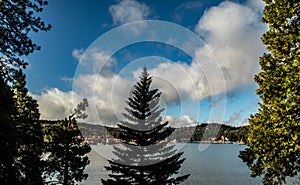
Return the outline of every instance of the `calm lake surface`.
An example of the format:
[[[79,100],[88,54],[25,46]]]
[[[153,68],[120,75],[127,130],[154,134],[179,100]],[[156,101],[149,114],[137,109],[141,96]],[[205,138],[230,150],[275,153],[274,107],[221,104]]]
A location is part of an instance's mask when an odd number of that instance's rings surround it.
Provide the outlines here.
[[[181,184],[186,185],[255,185],[262,184],[260,178],[256,178],[254,179],[250,177],[250,172],[246,165],[238,157],[239,151],[243,150],[246,146],[234,144],[207,144],[190,143],[182,145],[179,144],[180,150],[184,152],[183,157],[186,159],[180,170],[180,174],[190,174],[189,179]],[[91,185],[102,184],[100,180],[108,178],[107,173],[104,168],[107,164],[106,158],[110,155],[111,146],[102,146],[94,145],[92,151],[89,155],[91,162],[89,166],[86,169],[89,175],[88,179],[80,184],[85,185]],[[296,184],[290,182],[287,184]]]

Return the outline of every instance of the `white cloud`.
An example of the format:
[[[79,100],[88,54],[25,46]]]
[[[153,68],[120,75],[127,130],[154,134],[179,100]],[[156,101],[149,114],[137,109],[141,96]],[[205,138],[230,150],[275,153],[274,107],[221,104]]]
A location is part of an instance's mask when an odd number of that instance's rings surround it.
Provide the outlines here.
[[[91,122],[98,123],[106,124],[110,125],[115,124],[122,118],[121,113],[123,113],[126,106],[125,101],[128,98],[130,90],[133,84],[130,80],[122,78],[118,75],[108,76],[105,77],[101,75],[95,74],[89,75],[83,75],[74,80],[73,86],[73,90],[83,97],[89,97],[90,106],[90,110],[89,114],[91,115],[87,120]]]
[[[150,9],[146,4],[133,0],[123,0],[118,3],[118,4],[110,6],[109,8],[109,12],[110,12],[113,19],[114,24],[116,25],[120,24],[124,24],[137,21],[143,21],[143,20],[147,19],[150,14]],[[143,29],[146,25],[142,22],[141,23],[134,27],[130,27],[131,31],[132,31],[136,34],[138,34],[140,29]]]
[[[195,58],[191,64],[179,62],[166,61],[149,70],[150,74],[155,77],[153,81],[153,86],[160,89],[163,93],[164,102],[171,103],[189,98],[197,101],[210,96],[213,96],[235,90],[237,88],[254,83],[253,76],[258,72],[259,68],[258,60],[264,51],[264,47],[260,39],[261,36],[265,31],[267,27],[260,22],[260,13],[254,5],[248,6],[226,1],[217,6],[208,9],[200,19],[196,27],[196,31],[204,40],[206,44],[202,47],[195,49]],[[135,75],[136,79],[141,72],[136,70]],[[172,39],[171,42],[176,42],[176,39]]]
[[[74,80],[74,88],[78,90],[67,92],[63,92],[55,88],[46,90],[40,95],[32,95],[38,102],[41,114],[41,119],[62,119],[70,115],[71,111],[83,98],[88,98],[89,107],[87,109],[88,118],[83,121],[106,125],[115,125],[125,118],[120,114],[125,112],[124,108],[128,106],[125,102],[129,96],[131,88],[135,82],[122,78],[117,75],[109,77],[105,77],[95,74],[90,75],[84,75]],[[169,121],[169,125],[177,128],[184,126],[194,126],[198,123],[187,115],[183,115],[178,119],[168,115],[163,117],[163,121]]]
[[[73,92],[63,92],[56,88],[51,88],[53,89],[48,89],[42,92],[40,95],[36,95],[32,94],[33,98],[37,100],[39,105],[39,109],[41,113],[41,119],[51,120],[54,119],[56,120],[65,118],[70,115],[70,114],[72,110],[76,105],[78,103],[83,99],[81,98]]]
[[[102,72],[103,73],[108,70],[114,65],[116,64],[116,59],[112,57],[111,58],[111,53],[106,52],[97,50],[98,49],[89,49],[86,51],[83,49],[74,49],[72,52],[72,56],[77,60],[79,61],[80,65],[84,66],[85,69],[93,73],[98,73],[100,69]]]
[[[120,4],[113,5],[109,7],[109,12],[111,13],[113,20],[114,23],[117,24],[123,24],[136,21],[140,21],[145,19],[149,16],[150,10],[145,4],[134,0],[124,0],[119,3]]]
[[[86,112],[88,114],[88,118],[84,121],[108,125],[112,125],[117,123],[119,119],[122,119],[121,113],[124,112],[124,107],[126,106],[125,101],[129,95],[129,91],[132,85],[132,84],[129,80],[123,79],[118,76],[104,77],[100,75],[95,74],[91,75],[87,75],[81,76],[77,79],[74,79],[74,89],[78,89],[75,91],[63,92],[56,88],[44,90],[40,95],[31,95],[38,101],[39,107],[41,114],[41,119],[61,119],[69,116],[74,107],[84,98],[88,98],[89,106]]]
[[[209,63],[212,56],[207,56],[208,50],[212,50],[219,63],[220,69],[224,76],[227,90],[231,91],[235,88],[247,85],[254,82],[253,79],[254,74],[258,72],[259,67],[258,62],[259,56],[261,56],[264,50],[263,44],[260,39],[261,35],[266,31],[266,26],[260,22],[260,14],[253,7],[255,6],[247,6],[226,1],[215,7],[213,7],[206,11],[199,21],[195,29],[198,34],[204,38],[207,47],[203,47],[196,51],[196,60],[202,65],[207,72],[206,75],[212,75],[212,79],[216,71],[212,71],[209,69],[205,69],[206,65],[205,63]],[[218,83],[216,83],[214,87],[218,88]]]
[[[186,127],[197,126],[198,124],[195,120],[191,119],[188,115],[183,115],[179,118],[175,118],[171,116],[167,115],[168,116],[164,116],[162,120],[164,122],[168,121],[169,122],[169,126],[176,128],[182,127]]]
[[[194,64],[189,65],[185,63],[179,62],[174,62],[169,61],[160,64],[155,68],[151,69],[148,71],[151,76],[153,76],[153,87],[159,89],[162,93],[163,98],[166,103],[172,103],[182,101],[188,99],[196,100],[200,100],[205,97],[207,97],[207,86],[205,77]],[[140,72],[136,70],[135,74],[136,80],[140,73]]]
[[[85,51],[85,50],[81,48],[82,49],[74,49],[72,52],[72,56],[78,61],[80,61],[82,56],[83,56],[83,55]]]
[[[222,88],[224,82],[220,78],[216,78],[218,71],[211,65],[217,57],[220,66],[220,70],[224,73],[227,90],[234,90],[235,88],[253,83],[253,76],[258,70],[258,58],[264,50],[260,38],[266,27],[260,23],[259,14],[253,2],[250,7],[226,1],[217,6],[207,10],[196,26],[196,32],[203,37],[206,43],[204,47],[198,48],[195,52],[195,60],[190,64],[179,62],[166,61],[161,63],[154,68],[149,69],[149,73],[153,76],[153,88],[159,88],[163,93],[162,98],[165,103],[175,103],[187,99],[198,101],[211,95],[215,95],[225,93],[226,89]],[[81,61],[80,65],[84,65],[89,73],[84,73],[73,81],[74,89],[70,92],[63,92],[57,89],[49,89],[45,91],[40,95],[34,95],[40,106],[41,115],[42,119],[53,119],[62,118],[68,116],[73,107],[83,98],[88,98],[90,106],[87,113],[89,114],[88,120],[95,123],[112,124],[118,122],[118,119],[122,119],[120,113],[124,112],[125,101],[133,84],[131,80],[123,78],[118,75],[110,73],[110,75],[96,74],[101,69],[108,70],[117,63],[116,59],[110,57],[110,53],[94,50],[93,49],[86,52],[82,49],[75,49],[72,53],[73,57]],[[144,4],[130,0],[124,0],[118,4],[114,5],[109,8],[115,24],[123,24],[131,21],[142,20],[146,19],[150,13],[149,8]],[[187,124],[192,126],[196,122],[186,116],[182,116],[176,120],[172,118],[174,122],[171,124],[180,125]],[[133,75],[137,78],[141,74],[140,71],[135,71]],[[176,42],[176,38],[169,40],[170,44]],[[166,117],[166,119],[171,119],[171,117]]]

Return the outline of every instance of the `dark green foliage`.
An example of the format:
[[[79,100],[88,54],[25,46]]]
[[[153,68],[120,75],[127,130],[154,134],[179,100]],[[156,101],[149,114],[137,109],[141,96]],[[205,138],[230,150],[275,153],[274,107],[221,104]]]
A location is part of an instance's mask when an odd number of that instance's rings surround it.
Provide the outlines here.
[[[28,95],[28,91],[25,86],[26,85],[25,76],[20,69],[14,76],[15,82],[12,87],[15,94],[16,106],[17,112],[14,116],[14,120],[16,127],[17,141],[16,145],[18,152],[15,165],[18,169],[20,173],[20,182],[25,185],[35,185],[42,184],[42,177],[41,172],[42,168],[42,164],[40,160],[40,157],[42,153],[43,145],[43,137],[39,120],[40,115],[39,113],[37,101]]]
[[[26,56],[35,51],[40,49],[40,47],[32,42],[31,38],[27,35],[32,31],[35,32],[42,31],[46,31],[50,30],[50,25],[46,25],[41,19],[40,17],[36,17],[37,13],[39,13],[43,10],[43,6],[47,5],[47,1],[43,0],[1,0],[0,3],[0,62],[0,68],[2,75],[4,79],[12,81],[13,79],[12,75],[20,69],[25,69],[28,64],[26,61],[21,58],[21,56]]]
[[[163,110],[159,106],[160,93],[158,89],[150,90],[150,86],[152,79],[148,74],[145,67],[144,70],[132,93],[132,96],[128,98],[127,103],[130,108],[125,108],[126,112],[123,114],[126,120],[120,122],[118,138],[121,140],[123,145],[114,147],[114,153],[117,158],[109,161],[110,166],[107,166],[106,169],[112,172],[109,176],[110,178],[101,182],[105,185],[121,184],[124,185],[140,185],[157,184],[164,185],[178,184],[187,179],[189,175],[177,177],[176,176],[184,160],[185,159],[180,159],[182,153],[177,153],[173,145],[168,145],[164,141],[174,130],[174,128],[168,127],[167,122],[163,123],[160,114]]]
[[[246,141],[247,133],[248,129],[247,126],[239,127],[234,127],[226,125],[222,125],[214,123],[208,124],[204,123],[200,125],[199,125],[194,128],[194,132],[191,136],[190,141],[209,141],[213,139],[216,140],[221,140],[221,136],[228,138],[229,141],[241,141],[245,142]]]
[[[90,146],[86,142],[81,134],[77,124],[76,118],[82,118],[87,116],[83,112],[88,104],[86,99],[78,105],[73,114],[67,118],[63,120],[58,121],[54,123],[43,124],[45,136],[46,149],[45,151],[48,156],[45,160],[46,166],[44,175],[49,178],[56,183],[60,183],[66,185],[71,185],[86,179],[89,175],[84,173],[85,166],[89,164],[89,160],[86,154],[90,152],[91,150]]]
[[[1,161],[0,180],[1,184],[17,184],[32,185],[43,184],[42,180],[41,171],[42,167],[40,159],[42,152],[43,144],[41,128],[39,122],[39,115],[37,102],[29,96],[26,87],[25,76],[21,70],[15,73],[14,78],[15,80],[12,86],[12,90],[8,85],[5,85],[3,80],[1,77],[1,88],[0,86],[1,94],[1,131],[0,129],[1,137]]]
[[[15,103],[13,99],[13,94],[9,86],[5,84],[1,74],[0,75],[0,139],[0,148],[1,146],[0,155],[0,181],[2,185],[6,185],[19,184],[16,177],[18,176],[17,169],[14,165],[14,160],[17,155],[16,144],[16,127],[12,117],[15,113],[15,106],[14,108]]]
[[[262,21],[268,24],[269,30],[264,34],[262,39],[267,48],[270,52],[263,55],[260,59],[261,72],[255,76],[255,80],[259,86],[257,93],[260,97],[262,101],[257,114],[250,116],[249,125],[249,134],[247,142],[249,146],[245,151],[241,152],[240,156],[247,164],[251,170],[253,177],[263,175],[263,184],[280,184],[284,183],[287,176],[294,176],[298,174],[300,170],[300,96],[300,52],[299,48],[300,42],[300,16],[300,5],[299,0],[265,0],[266,4]]]

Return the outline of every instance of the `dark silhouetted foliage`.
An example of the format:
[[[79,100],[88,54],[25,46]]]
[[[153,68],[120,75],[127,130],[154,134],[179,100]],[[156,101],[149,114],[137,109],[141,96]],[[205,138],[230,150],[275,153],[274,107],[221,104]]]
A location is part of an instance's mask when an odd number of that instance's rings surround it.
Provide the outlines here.
[[[14,166],[14,160],[17,155],[16,142],[16,126],[13,120],[13,116],[16,112],[15,106],[14,108],[15,103],[13,99],[13,93],[8,85],[4,83],[4,79],[0,73],[0,139],[0,148],[1,146],[0,155],[0,182],[4,185],[19,184],[18,179],[18,175],[16,166]]]
[[[70,185],[76,182],[80,182],[88,177],[84,170],[89,161],[87,154],[91,151],[91,148],[85,140],[81,134],[77,124],[76,118],[85,118],[87,115],[83,112],[88,105],[87,101],[85,98],[77,107],[74,111],[74,113],[67,118],[63,120],[57,121],[54,123],[49,123],[43,124],[43,128],[45,135],[46,150],[45,151],[48,155],[45,160],[46,166],[44,175],[49,178],[51,182],[59,183],[65,185]]]
[[[38,185],[43,184],[42,175],[42,164],[40,158],[42,151],[44,147],[43,142],[43,135],[41,130],[41,126],[39,122],[40,113],[39,113],[37,101],[30,96],[26,87],[25,76],[20,69],[14,76],[15,81],[12,87],[15,94],[14,97],[16,101],[16,113],[13,118],[16,126],[17,141],[16,145],[18,153],[15,165],[18,169],[20,174],[20,182],[25,185]]]
[[[40,49],[40,46],[36,45],[31,39],[28,35],[31,32],[46,31],[50,30],[51,25],[46,25],[41,19],[40,17],[36,17],[37,13],[42,12],[43,6],[47,5],[47,1],[43,0],[1,0],[0,3],[0,63],[0,69],[3,77],[6,82],[6,80],[13,81],[13,73],[17,72],[20,69],[25,69],[28,64],[25,60],[20,57],[26,56],[35,51]]]

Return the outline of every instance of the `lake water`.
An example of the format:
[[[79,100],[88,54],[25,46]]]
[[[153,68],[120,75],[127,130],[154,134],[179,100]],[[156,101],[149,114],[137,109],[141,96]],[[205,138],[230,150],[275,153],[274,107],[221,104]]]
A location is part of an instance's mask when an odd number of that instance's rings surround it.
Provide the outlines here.
[[[190,177],[181,185],[255,185],[262,184],[260,178],[250,178],[250,171],[244,163],[238,157],[239,151],[243,150],[246,147],[244,145],[230,144],[212,144],[208,145],[193,143],[189,143],[179,147],[184,153],[183,157],[186,158],[180,170],[180,174],[190,174]],[[91,163],[86,169],[89,175],[88,179],[80,184],[85,185],[96,185],[102,184],[100,179],[105,179],[108,177],[104,167],[108,164],[106,158],[110,155],[111,147],[94,145],[92,151],[89,155]],[[291,182],[287,184],[296,184]],[[106,151],[105,155],[102,151]]]

